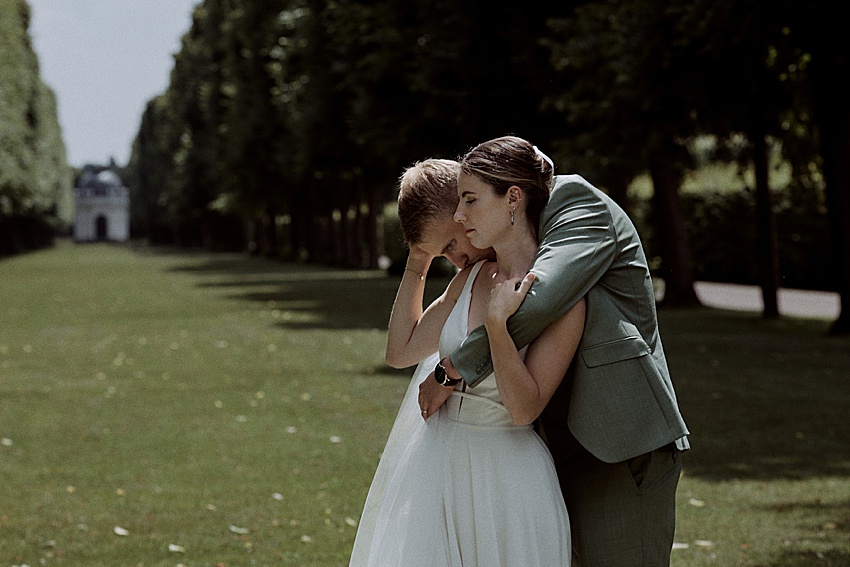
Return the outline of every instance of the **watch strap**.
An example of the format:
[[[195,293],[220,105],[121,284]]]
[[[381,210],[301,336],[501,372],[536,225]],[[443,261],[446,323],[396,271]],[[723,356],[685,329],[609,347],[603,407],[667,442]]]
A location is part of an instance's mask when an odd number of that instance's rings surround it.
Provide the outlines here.
[[[449,377],[444,366],[443,367],[442,362],[438,362],[434,370],[434,377],[438,384],[445,387],[453,387],[459,383],[462,379],[453,379]]]

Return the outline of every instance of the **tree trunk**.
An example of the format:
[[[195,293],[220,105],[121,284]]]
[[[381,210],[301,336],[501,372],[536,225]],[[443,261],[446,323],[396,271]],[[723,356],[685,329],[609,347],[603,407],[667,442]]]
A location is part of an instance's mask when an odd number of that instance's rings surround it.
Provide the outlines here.
[[[833,323],[830,332],[834,335],[850,335],[850,115],[845,107],[820,120],[821,132],[821,154],[823,158],[823,169],[826,186],[826,198],[830,240],[836,284],[840,299],[840,310],[838,319]]]
[[[377,269],[379,266],[379,261],[381,237],[379,233],[379,216],[381,211],[380,188],[372,186],[368,190],[368,214],[366,226],[366,234],[368,246],[368,269]]]
[[[346,252],[345,241],[347,234],[348,226],[347,228],[348,220],[344,210],[336,209],[329,213],[329,229],[333,252],[332,253],[333,257],[332,262],[335,266],[346,267],[348,261]]]
[[[347,250],[349,265],[358,269],[363,267],[363,263],[361,241],[361,230],[362,222],[360,209],[361,209],[359,198],[348,210],[349,218],[349,230],[347,238]]]
[[[691,264],[691,255],[678,193],[679,183],[672,160],[666,152],[662,151],[655,154],[650,160],[650,171],[654,189],[654,193],[652,201],[655,211],[657,239],[661,244],[662,260],[662,273],[665,283],[665,292],[661,304],[666,307],[685,307],[701,305],[694,288],[693,270]]]
[[[834,335],[850,335],[850,109],[847,104],[850,90],[845,82],[835,81],[835,77],[846,76],[850,63],[847,59],[839,56],[846,48],[843,43],[834,53],[826,49],[820,53],[821,57],[813,64],[811,70],[814,115],[819,128],[820,152],[823,162],[829,233],[836,287],[840,298],[840,313],[829,332]]]
[[[779,287],[779,265],[777,244],[776,223],[771,192],[769,185],[768,156],[767,146],[764,134],[759,132],[752,135],[752,146],[756,188],[755,193],[756,198],[757,234],[760,281],[764,308],[763,317],[767,319],[779,319],[778,291]]]
[[[312,226],[314,222],[318,222],[318,218],[313,220],[308,200],[303,192],[297,191],[293,196],[290,215],[291,219],[292,251],[294,259],[298,261],[303,261],[308,259],[313,247],[313,233]]]
[[[267,250],[265,252],[265,256],[271,258],[279,258],[279,243],[277,225],[277,213],[273,210],[269,209],[266,213],[265,220],[265,238],[267,246]]]

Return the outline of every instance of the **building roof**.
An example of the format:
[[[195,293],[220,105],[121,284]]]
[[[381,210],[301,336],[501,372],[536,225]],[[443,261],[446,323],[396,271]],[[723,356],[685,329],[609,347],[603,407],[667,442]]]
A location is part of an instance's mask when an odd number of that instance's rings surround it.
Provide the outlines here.
[[[124,187],[123,183],[119,176],[110,168],[98,167],[89,167],[84,170],[77,181],[76,188],[103,189]]]

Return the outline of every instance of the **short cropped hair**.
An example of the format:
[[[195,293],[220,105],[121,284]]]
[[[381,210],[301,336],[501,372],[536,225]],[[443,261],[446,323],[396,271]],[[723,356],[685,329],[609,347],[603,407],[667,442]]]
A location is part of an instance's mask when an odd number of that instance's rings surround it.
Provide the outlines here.
[[[451,216],[455,212],[459,199],[457,193],[457,180],[461,165],[457,161],[442,159],[428,159],[417,163],[404,171],[399,180],[398,214],[404,239],[408,246],[417,244],[421,242],[428,224],[436,218],[444,214]]]

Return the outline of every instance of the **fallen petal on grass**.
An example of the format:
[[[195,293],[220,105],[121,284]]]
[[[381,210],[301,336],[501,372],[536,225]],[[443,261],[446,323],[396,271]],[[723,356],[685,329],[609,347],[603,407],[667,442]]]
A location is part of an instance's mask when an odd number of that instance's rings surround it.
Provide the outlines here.
[[[130,535],[128,530],[124,528],[119,526],[115,526],[113,532],[117,535],[122,536],[126,536]]]
[[[689,500],[689,504],[695,507],[704,507],[706,503],[702,500],[692,498]]]
[[[684,543],[674,542],[672,548],[674,550],[689,549],[689,546],[690,547],[688,543]]]
[[[185,548],[182,546],[175,544],[169,544],[168,547],[169,552],[178,553],[185,553]]]
[[[241,535],[244,535],[249,533],[249,529],[233,525],[229,525],[229,530],[233,533]]]

